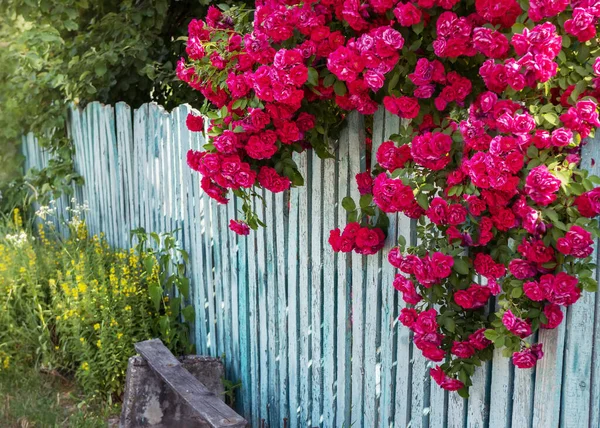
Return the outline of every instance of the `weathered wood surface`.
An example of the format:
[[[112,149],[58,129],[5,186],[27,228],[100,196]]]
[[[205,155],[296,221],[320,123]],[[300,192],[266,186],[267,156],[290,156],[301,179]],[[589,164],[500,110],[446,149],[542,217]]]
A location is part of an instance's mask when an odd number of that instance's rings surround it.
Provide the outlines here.
[[[164,345],[160,339],[147,340],[134,345],[137,352],[141,355],[156,374],[185,402],[204,420],[211,426],[215,428],[241,428],[246,427],[247,421],[233,410],[195,378],[183,367],[181,363]]]
[[[184,122],[189,106],[181,106],[169,113],[153,103],[134,110],[121,102],[113,108],[92,102],[84,110],[72,109],[69,130],[76,148],[75,167],[87,183],[74,189],[74,198],[80,203],[87,201],[91,209],[85,218],[92,233],[104,232],[112,246],[128,247],[130,229],[142,226],[159,233],[181,228],[176,237],[190,255],[189,279],[196,316],[194,336],[199,353],[225,357],[226,376],[242,385],[237,394],[238,410],[255,426],[281,427],[285,418],[289,427],[416,427],[443,428],[600,427],[600,298],[588,294],[566,312],[565,323],[557,330],[539,332],[546,355],[534,370],[518,370],[497,352],[493,361],[478,371],[470,400],[440,391],[427,375],[431,366],[412,345],[410,332],[396,321],[404,302],[390,286],[396,272],[385,259],[398,233],[415,245],[415,223],[401,214],[391,219],[391,231],[382,254],[374,257],[332,253],[327,243],[330,228],[344,226],[346,213],[339,202],[347,195],[358,197],[354,175],[367,167],[364,125],[359,114],[351,114],[337,145],[335,160],[320,160],[311,153],[293,155],[307,181],[305,186],[287,193],[254,200],[255,208],[269,223],[268,229],[256,231],[246,238],[234,236],[227,228],[228,221],[241,207],[235,200],[227,207],[217,205],[200,190],[198,174],[191,173],[185,164],[186,149],[200,149],[205,142],[200,134],[187,132]],[[398,119],[380,109],[374,119],[372,152],[402,125]],[[46,166],[50,156],[38,147],[32,135],[23,138],[26,169]],[[584,146],[582,159],[587,169],[599,174],[600,143],[597,139]],[[67,219],[70,196],[56,202],[57,210]]]

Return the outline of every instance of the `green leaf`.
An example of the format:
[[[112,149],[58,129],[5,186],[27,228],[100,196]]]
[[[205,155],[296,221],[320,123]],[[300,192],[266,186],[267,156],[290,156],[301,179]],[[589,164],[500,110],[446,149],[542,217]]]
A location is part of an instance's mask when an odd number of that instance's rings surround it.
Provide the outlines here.
[[[371,194],[365,194],[360,197],[360,201],[359,202],[360,207],[364,209],[370,206],[373,200],[373,195]]]
[[[318,86],[319,74],[317,70],[312,67],[308,67],[308,83],[313,86]]]
[[[489,340],[494,340],[498,337],[498,333],[496,330],[490,329],[488,329],[484,331],[484,333],[485,337]]]
[[[186,299],[190,298],[189,297],[189,279],[186,277],[180,277],[178,282],[177,283],[177,287],[180,292],[184,297]]]
[[[342,206],[345,210],[349,212],[357,210],[356,209],[356,205],[353,199],[352,198],[347,196],[348,197],[343,198],[342,202]]]
[[[194,307],[191,305],[187,305],[182,311],[183,316],[185,321],[188,322],[193,322],[195,319],[195,314]]]
[[[162,288],[158,285],[156,284],[150,284],[148,287],[148,293],[151,300],[156,310],[160,309],[160,303],[162,298],[163,292]]]
[[[458,273],[462,275],[468,275],[469,273],[469,268],[467,263],[464,259],[460,258],[456,258],[454,261],[453,269]]]
[[[341,81],[337,80],[333,86],[334,86],[334,91],[338,96],[342,96],[346,95],[347,91],[347,89],[345,83]]]

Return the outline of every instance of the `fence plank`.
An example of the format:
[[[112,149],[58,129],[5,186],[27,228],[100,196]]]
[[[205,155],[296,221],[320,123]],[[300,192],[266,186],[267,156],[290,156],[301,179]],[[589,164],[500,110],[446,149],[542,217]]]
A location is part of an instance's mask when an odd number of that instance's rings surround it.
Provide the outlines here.
[[[322,323],[321,319],[322,307],[322,253],[323,249],[322,241],[323,197],[323,178],[322,161],[314,151],[306,156],[312,156],[310,176],[311,229],[310,227],[311,247],[310,267],[311,277],[311,341],[312,411],[311,421],[313,426],[322,426],[322,362],[321,335]]]
[[[337,291],[335,300],[337,313],[336,322],[336,355],[337,359],[336,376],[336,410],[335,427],[347,427],[351,425],[350,413],[351,385],[350,376],[351,364],[350,360],[351,344],[351,337],[350,288],[351,276],[349,266],[349,256],[345,253],[337,253],[335,258],[337,265]],[[349,166],[349,131],[347,127],[341,132],[337,154],[336,162],[338,166],[337,226],[343,227],[346,219],[346,212],[339,201],[349,195],[349,183],[353,182],[354,177],[350,175]]]
[[[335,255],[328,242],[329,231],[336,227],[335,208],[330,205],[330,201],[336,201],[336,163],[330,159],[323,161],[323,234],[322,238],[323,252],[323,328],[322,333],[323,347],[322,351],[323,359],[323,427],[334,427],[335,421],[335,318],[334,308],[336,285],[336,277]]]
[[[289,310],[288,321],[288,332],[289,340],[288,351],[289,377],[289,418],[290,428],[296,428],[300,426],[299,421],[300,412],[299,379],[300,368],[299,355],[299,296],[299,217],[300,195],[299,189],[293,189],[289,192],[290,202],[288,229],[288,267],[287,271],[288,281],[288,306]],[[293,159],[298,165],[301,154],[294,153]]]
[[[366,258],[365,292],[365,323],[364,354],[364,426],[377,426],[378,411],[379,407],[376,392],[379,387],[378,380],[380,376],[378,372],[378,354],[380,350],[377,342],[381,324],[381,283],[380,279],[381,253]],[[369,165],[365,165],[367,169],[372,169],[376,163],[376,151],[383,142],[385,109],[381,106],[374,116],[371,161]],[[352,187],[356,187],[356,183],[352,183]]]
[[[277,354],[278,331],[277,318],[277,307],[276,303],[277,297],[276,279],[275,242],[275,215],[274,196],[270,191],[265,191],[265,214],[264,221],[269,227],[265,228],[266,242],[266,306],[267,328],[270,333],[268,336],[268,350],[265,354],[265,357],[268,362],[268,374],[269,420],[273,422],[280,421],[278,403],[280,398],[279,394],[280,382],[278,376],[278,365],[279,361],[274,358]]]
[[[309,224],[310,220],[309,213],[310,199],[308,190],[306,186],[302,186],[298,190],[299,222],[299,279],[298,283],[299,289],[299,323],[300,327],[299,336],[299,352],[300,356],[299,365],[299,370],[300,376],[299,380],[300,394],[299,404],[300,408],[300,426],[310,426],[310,419],[311,415],[310,408],[311,401],[310,376],[310,357],[309,352],[310,330],[310,307],[309,303],[310,279],[310,263],[309,259],[310,249]],[[303,176],[307,178],[309,170],[307,154],[305,153],[300,156],[298,164],[298,169]]]
[[[352,423],[363,427],[364,409],[364,304],[365,299],[364,274],[364,257],[353,252],[351,256],[352,266],[352,290],[351,294],[352,310],[352,367],[351,371],[352,381],[352,396],[351,419]],[[364,124],[363,119],[356,111],[348,115],[349,143],[349,165],[350,177],[353,177],[365,169],[365,155]],[[357,202],[359,197],[357,186],[351,186],[349,194]]]
[[[277,275],[276,281],[277,285],[277,304],[278,332],[279,338],[277,351],[278,365],[279,369],[278,378],[280,391],[279,398],[280,424],[285,419],[289,419],[290,415],[289,406],[289,391],[288,387],[289,383],[288,366],[288,306],[287,285],[286,280],[288,276],[288,271],[286,268],[286,239],[287,207],[285,206],[288,194],[285,193],[274,194],[275,206],[275,223],[273,227],[275,231],[276,261],[277,267],[276,271]]]

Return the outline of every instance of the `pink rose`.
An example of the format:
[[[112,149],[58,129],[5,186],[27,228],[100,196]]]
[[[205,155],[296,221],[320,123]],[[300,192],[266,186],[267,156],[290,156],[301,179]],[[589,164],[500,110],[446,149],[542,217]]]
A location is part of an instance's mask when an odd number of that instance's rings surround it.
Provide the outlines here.
[[[416,321],[418,316],[417,311],[413,308],[402,308],[401,313],[399,317],[400,322],[405,326],[412,329],[412,328]]]
[[[532,200],[540,205],[546,206],[553,202],[556,198],[556,193],[560,187],[561,181],[549,172],[547,167],[545,165],[541,165],[532,169],[526,179],[525,191]]]
[[[378,164],[390,172],[392,172],[399,168],[403,168],[406,162],[411,159],[410,151],[410,147],[406,145],[397,148],[393,141],[386,141],[380,145],[376,153],[376,157]]]
[[[584,258],[589,256],[593,251],[593,241],[589,232],[579,226],[573,225],[563,238],[559,238],[557,241],[557,249],[562,253],[566,255],[571,255],[578,258]]]
[[[502,321],[507,330],[512,333],[521,338],[525,338],[532,334],[532,332],[530,324],[524,320],[517,317],[513,314],[511,310],[507,310],[502,317]]]
[[[407,27],[420,23],[422,14],[421,10],[414,6],[414,4],[409,2],[405,4],[400,2],[394,10],[394,15],[398,20],[401,26]]]
[[[474,348],[478,350],[482,350],[489,346],[492,342],[485,337],[485,328],[481,328],[473,333],[469,336],[469,342]]]
[[[450,161],[449,153],[452,146],[452,137],[443,133],[434,133],[427,132],[414,138],[411,144],[411,153],[415,162],[424,167],[433,170],[440,170],[447,166]]]
[[[247,223],[241,221],[237,221],[232,219],[229,224],[229,228],[234,232],[239,235],[247,235],[250,233],[250,229]]]
[[[531,368],[535,365],[537,361],[543,357],[542,344],[534,344],[530,348],[526,348],[521,351],[513,353],[513,363],[516,367],[524,369]]]
[[[539,283],[534,281],[528,281],[523,284],[523,291],[526,296],[531,300],[536,301],[542,301],[545,296],[544,292]]]
[[[430,375],[439,386],[445,390],[452,391],[456,391],[463,388],[464,384],[459,380],[451,378],[438,366],[430,369]]]
[[[580,288],[578,286],[578,279],[563,272],[559,272],[556,276],[548,275],[543,275],[540,280],[540,285],[544,290],[547,300],[558,305],[568,306],[574,304],[579,299],[581,292]]]
[[[509,264],[509,270],[513,276],[518,279],[524,279],[532,277],[537,273],[537,269],[530,263],[524,260],[520,259],[513,259]]]
[[[540,324],[542,327],[548,329],[553,329],[559,326],[563,319],[564,315],[561,309],[558,305],[550,303],[544,307],[544,314],[549,322]]]
[[[366,171],[361,173],[356,174],[355,178],[360,195],[371,194],[373,187],[373,180],[371,175],[369,171]]]
[[[287,177],[283,177],[278,174],[274,168],[263,166],[260,170],[258,177],[258,181],[260,186],[274,193],[278,193],[283,191],[289,189],[291,185],[291,180]]]
[[[196,116],[192,113],[188,113],[187,117],[186,118],[186,125],[189,131],[194,132],[203,132],[204,130],[204,124],[203,117],[201,116]]]
[[[459,358],[465,359],[469,358],[474,355],[476,350],[470,342],[460,342],[454,341],[451,349],[451,353]]]

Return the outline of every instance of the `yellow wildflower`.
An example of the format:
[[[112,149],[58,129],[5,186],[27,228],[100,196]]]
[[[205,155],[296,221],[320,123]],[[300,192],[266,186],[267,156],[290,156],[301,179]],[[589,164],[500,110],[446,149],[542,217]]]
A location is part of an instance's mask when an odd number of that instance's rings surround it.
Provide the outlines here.
[[[89,364],[87,362],[83,362],[81,365],[81,369],[85,371],[88,371],[89,369]]]
[[[117,333],[117,339],[119,340],[123,335],[123,333]]]
[[[101,340],[99,340],[96,342],[96,346],[100,349],[102,348],[102,344]]]
[[[93,325],[94,329],[94,330],[98,330],[100,329],[100,325],[101,324],[97,323]]]

